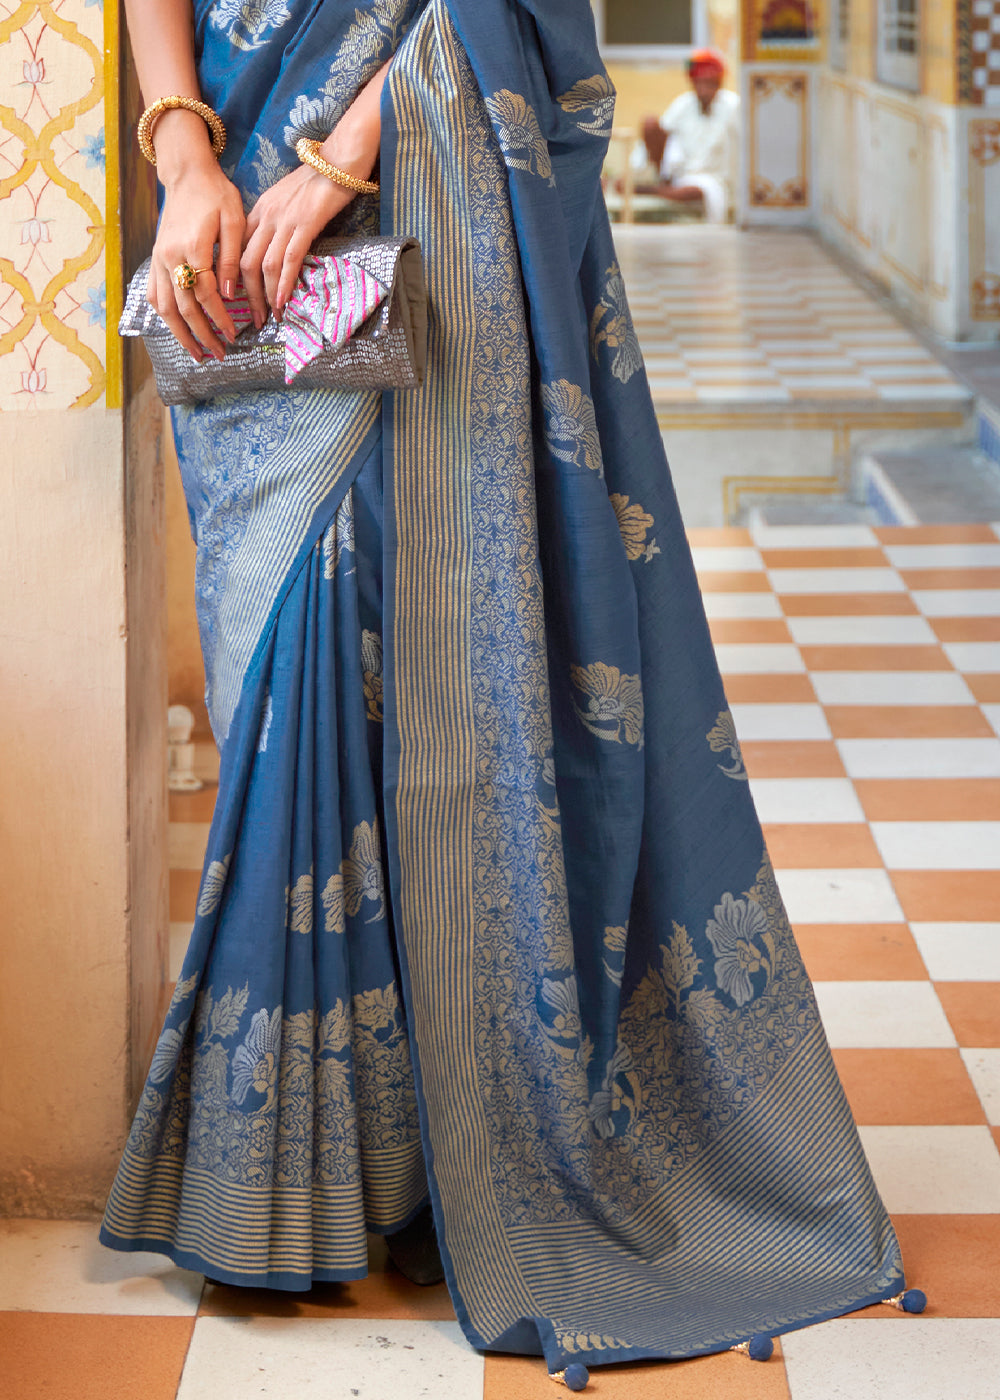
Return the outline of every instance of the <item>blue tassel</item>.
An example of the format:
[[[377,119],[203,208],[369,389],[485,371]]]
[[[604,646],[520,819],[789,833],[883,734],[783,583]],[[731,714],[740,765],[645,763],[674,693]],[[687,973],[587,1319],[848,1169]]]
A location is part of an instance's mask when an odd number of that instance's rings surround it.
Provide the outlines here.
[[[589,1381],[589,1373],[587,1368],[579,1363],[571,1363],[562,1370],[555,1372],[549,1373],[549,1379],[563,1384],[572,1391],[581,1391],[586,1388]]]
[[[893,1306],[902,1311],[913,1314],[921,1314],[927,1306],[927,1298],[925,1293],[918,1289],[910,1289],[883,1300],[885,1304]]]
[[[731,1347],[730,1350],[740,1352],[756,1361],[767,1361],[773,1355],[774,1345],[772,1338],[766,1334],[756,1334],[748,1340]]]

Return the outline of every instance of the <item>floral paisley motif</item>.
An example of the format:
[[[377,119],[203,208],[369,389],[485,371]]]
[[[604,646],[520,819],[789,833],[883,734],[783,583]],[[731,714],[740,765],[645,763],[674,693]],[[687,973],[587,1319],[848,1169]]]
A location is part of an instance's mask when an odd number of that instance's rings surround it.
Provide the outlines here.
[[[631,1051],[626,1044],[619,1042],[608,1063],[601,1087],[591,1098],[589,1113],[591,1124],[598,1136],[605,1139],[614,1136],[619,1130],[626,1131],[629,1123],[642,1106],[642,1088]]]
[[[376,817],[372,823],[362,822],[355,828],[349,855],[341,864],[346,911],[352,916],[358,914],[365,899],[378,904],[377,910],[365,922],[372,922],[385,917],[384,884],[378,822]]]
[[[588,468],[603,477],[603,462],[593,403],[580,387],[565,380],[559,380],[549,384],[543,384],[541,390],[543,406],[547,417],[547,433],[550,451],[556,459]],[[572,448],[556,447],[555,443],[571,443]]]
[[[577,715],[588,730],[600,738],[613,742],[633,744],[640,749],[643,745],[644,705],[639,677],[621,673],[619,669],[601,662],[596,662],[586,666],[571,666],[571,678],[574,685],[588,697],[585,709],[574,705]]]
[[[628,560],[642,559],[648,562],[661,552],[655,540],[646,541],[646,535],[654,523],[653,517],[646,512],[639,503],[630,503],[629,496],[613,493],[608,497],[615,513]]]
[[[291,167],[283,162],[279,151],[272,141],[264,135],[257,133],[257,154],[252,163],[252,167],[257,177],[258,195],[262,194],[287,174]]]
[[[212,861],[205,873],[197,907],[197,914],[202,917],[211,914],[219,906],[225,886],[231,857],[231,853],[221,861]]]
[[[325,913],[324,931],[344,934],[346,925],[343,875],[339,871],[331,876],[323,890],[321,898]]]
[[[554,184],[548,146],[539,126],[534,110],[524,97],[508,90],[500,90],[484,100],[495,125],[497,140],[509,167],[535,173]]]
[[[366,713],[369,720],[379,723],[383,722],[383,665],[382,642],[378,633],[365,628],[362,633],[362,644],[361,648],[363,675],[363,689],[366,706]]]
[[[330,76],[317,97],[300,94],[289,113],[289,122],[284,131],[285,144],[294,150],[297,139],[303,136],[324,140],[335,126],[358,90],[365,85],[397,45],[401,25],[408,8],[408,0],[373,0],[367,7],[355,9],[355,21],[349,26],[330,64]]]
[[[258,753],[266,752],[270,730],[273,720],[273,703],[271,691],[268,690],[265,695],[256,749]]]
[[[610,980],[620,987],[622,982],[627,943],[627,926],[609,926],[604,929],[603,943],[604,947],[603,969]]]
[[[762,907],[751,899],[735,899],[731,893],[725,893],[720,904],[715,907],[714,916],[706,925],[706,934],[716,954],[715,975],[719,987],[741,1007],[755,995],[750,976],[763,970],[771,971],[771,964],[765,953],[753,940],[767,934],[767,917]]]
[[[291,888],[286,888],[287,921],[290,932],[310,934],[313,929],[314,882],[312,869],[307,873],[300,875]]]
[[[705,735],[713,752],[728,752],[732,763],[728,766],[721,763],[717,765],[721,772],[730,778],[738,780],[748,780],[734,721],[730,709],[719,711],[715,726]]]
[[[596,304],[590,323],[590,343],[593,356],[597,361],[599,345],[603,344],[614,353],[611,364],[611,374],[622,383],[626,383],[643,365],[641,351],[629,310],[625,288],[618,264],[614,262],[606,271],[606,281],[602,297]]]
[[[273,1099],[281,1037],[282,1009],[280,1005],[270,1016],[265,1008],[255,1013],[243,1042],[234,1051],[232,1061],[232,1099],[237,1104],[243,1104],[251,1089]]]
[[[355,540],[353,488],[349,488],[336,512],[334,520],[323,536],[324,578],[331,579],[339,566],[342,556],[348,553],[354,554]],[[353,567],[347,573],[354,573]]]
[[[282,27],[291,18],[291,14],[283,0],[216,0],[210,10],[210,21],[214,28],[226,33],[234,47],[244,51],[251,51],[262,47],[268,41],[265,37],[268,30]]]
[[[577,81],[571,88],[556,100],[566,113],[573,116],[580,130],[604,139],[610,134],[616,95],[615,90],[606,73],[600,73]],[[590,113],[589,118],[584,119],[585,113]]]

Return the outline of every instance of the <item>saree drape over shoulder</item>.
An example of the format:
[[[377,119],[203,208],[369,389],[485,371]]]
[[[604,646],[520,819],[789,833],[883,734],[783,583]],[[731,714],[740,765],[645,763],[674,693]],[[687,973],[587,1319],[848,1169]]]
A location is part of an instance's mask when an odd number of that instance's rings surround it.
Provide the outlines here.
[[[382,202],[359,199],[347,218],[421,240],[432,308],[428,373],[422,390],[400,394],[279,392],[219,400],[174,415],[198,556],[198,606],[222,779],[191,943],[108,1206],[102,1239],[117,1249],[152,1249],[221,1280],[291,1289],[366,1273],[366,1231],[396,1230],[430,1197],[457,1316],[475,1347],[544,1354],[549,1366],[693,1355],[858,1308],[903,1286],[898,1247],[859,1144],[769,863],[715,661],[603,206],[598,179],[614,104],[585,0],[378,0],[357,9],[353,0],[197,0],[196,33],[203,91],[231,131],[226,167],[249,203],[295,164],[294,139],[327,134],[361,85],[394,53],[383,97]]]

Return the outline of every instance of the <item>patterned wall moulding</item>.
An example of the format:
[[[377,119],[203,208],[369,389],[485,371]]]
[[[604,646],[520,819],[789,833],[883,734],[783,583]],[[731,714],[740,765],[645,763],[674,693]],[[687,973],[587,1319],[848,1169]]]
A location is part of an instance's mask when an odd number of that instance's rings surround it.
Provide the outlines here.
[[[973,321],[988,322],[1000,321],[1000,120],[973,118],[968,125],[969,179],[969,292],[970,314]]]
[[[808,103],[808,80],[804,74],[780,72],[770,73],[758,72],[750,76],[749,97],[749,197],[754,208],[801,209],[809,206]]]
[[[22,3],[0,18],[0,84],[7,102],[0,104],[0,241],[6,255],[0,258],[0,409],[82,407],[100,402],[105,392],[107,303],[105,264],[106,153],[105,126],[106,48],[101,0],[56,0],[52,3]]]
[[[976,104],[1000,108],[1000,0],[971,0],[969,62],[971,88],[968,99]]]

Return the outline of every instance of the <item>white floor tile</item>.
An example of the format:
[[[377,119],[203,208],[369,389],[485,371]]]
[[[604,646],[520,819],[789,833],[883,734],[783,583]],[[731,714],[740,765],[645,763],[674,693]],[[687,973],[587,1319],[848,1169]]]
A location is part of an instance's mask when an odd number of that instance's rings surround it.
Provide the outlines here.
[[[989,1125],[1000,1126],[1000,1049],[994,1048],[977,1049],[963,1048],[961,1054],[981,1102]]]
[[[1000,1155],[987,1125],[975,1126],[863,1126],[858,1129],[886,1208],[893,1214],[988,1214],[1000,1211]]]
[[[777,594],[896,593],[905,591],[902,580],[894,569],[874,567],[812,567],[778,568],[767,569],[769,581]]]
[[[776,526],[752,519],[750,525],[752,537],[759,548],[868,548],[879,547],[879,542],[872,528],[864,525]]]
[[[714,649],[722,676],[753,673],[759,674],[802,673],[806,668],[797,647],[787,643],[762,644],[742,643],[719,643]]]
[[[816,671],[811,674],[812,683],[820,702],[826,705],[879,705],[906,706],[975,704],[975,698],[961,675],[951,671],[919,672],[895,671],[879,672],[875,671],[855,672]]]
[[[953,381],[939,384],[893,384],[883,383],[879,385],[879,397],[883,399],[896,400],[908,400],[916,402],[933,399],[937,401],[946,400],[957,403],[969,402],[968,392],[959,384]]]
[[[903,870],[1000,870],[1000,822],[982,821],[917,821],[873,822],[869,826],[887,868]]]
[[[999,737],[1000,735],[1000,704],[983,704],[981,707],[984,714],[990,724]]]
[[[702,598],[708,619],[780,619],[783,615],[778,599],[771,592],[753,593],[705,593]]]
[[[912,590],[911,596],[924,615],[930,617],[963,617],[1000,615],[1000,589],[974,589]]]
[[[1000,776],[1000,739],[865,739],[837,740],[837,745],[847,772],[853,778],[971,778]]]
[[[865,817],[851,781],[845,778],[751,778],[750,786],[760,821],[771,823],[818,823],[863,822]]]
[[[160,1254],[115,1252],[99,1244],[97,1222],[17,1220],[0,1221],[0,1310],[89,1314],[188,1316],[196,1314],[203,1285],[202,1275],[177,1268]]]
[[[204,862],[210,826],[209,822],[187,822],[171,821],[168,825],[168,856],[170,869],[185,870],[201,870]]]
[[[818,704],[738,703],[731,706],[738,735],[743,741],[777,739],[800,740],[830,739],[831,735],[822,707]]]
[[[801,616],[787,618],[789,630],[798,645],[880,646],[909,645],[936,645],[937,639],[928,622],[921,617],[879,616]]]
[[[174,983],[179,977],[183,961],[193,928],[190,922],[171,922],[169,926],[169,980]]]
[[[829,1041],[833,1048],[932,1048],[955,1047],[957,1041],[933,987],[929,981],[837,981],[815,983],[816,996]]]
[[[903,569],[960,568],[993,567],[1000,565],[1000,544],[888,544],[884,546],[885,552],[895,567]]]
[[[710,385],[706,383],[699,383],[697,396],[699,400],[716,403],[733,402],[764,402],[771,403],[792,401],[788,390],[777,384],[764,387]]]
[[[859,360],[872,360],[880,362],[891,357],[893,361],[904,362],[919,362],[921,366],[927,365],[936,370],[942,370],[939,362],[935,360],[921,347],[911,342],[909,345],[901,344],[891,350],[887,350],[871,347],[859,348],[853,355]]]
[[[970,674],[993,673],[1000,672],[1000,642],[956,642],[943,644],[943,649],[950,662],[957,670]]]
[[[782,1345],[791,1400],[996,1400],[1000,1391],[997,1380],[1000,1351],[1000,1320],[923,1317],[904,1319],[838,1319],[784,1335]]]
[[[763,563],[758,548],[751,546],[696,546],[691,549],[696,569],[699,573],[723,571],[759,571],[763,569]]]
[[[887,872],[876,868],[852,869],[796,869],[776,871],[777,882],[792,923],[882,923],[903,921],[903,914]]]
[[[178,1400],[246,1400],[253,1395],[282,1400],[308,1396],[310,1400],[381,1400],[389,1396],[412,1400],[418,1397],[446,1397],[450,1400],[482,1400],[484,1358],[466,1343],[456,1322],[437,1321],[279,1318],[267,1317],[200,1317],[195,1326],[178,1393]]]
[[[1000,981],[1000,922],[970,922],[949,923],[939,922],[911,922],[910,927],[931,979],[937,982],[950,981]]]
[[[806,392],[810,389],[834,389],[843,390],[848,397],[852,391],[868,391],[872,385],[868,379],[859,375],[812,373],[795,374],[784,372],[782,378],[787,386]]]

